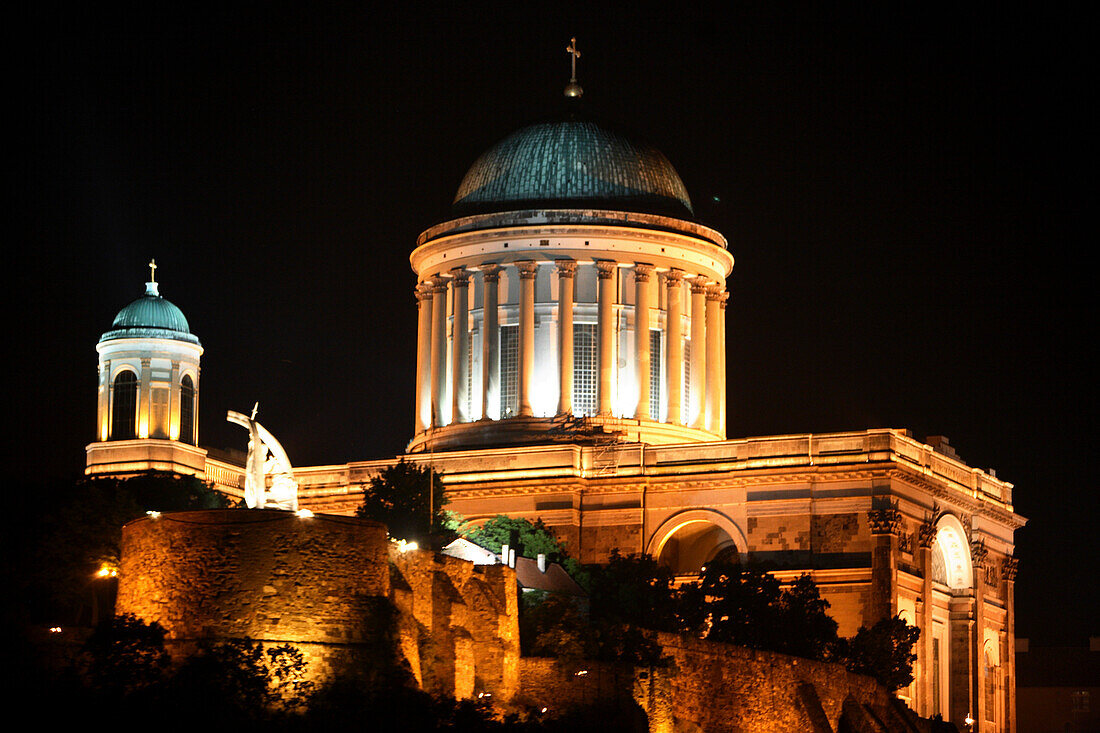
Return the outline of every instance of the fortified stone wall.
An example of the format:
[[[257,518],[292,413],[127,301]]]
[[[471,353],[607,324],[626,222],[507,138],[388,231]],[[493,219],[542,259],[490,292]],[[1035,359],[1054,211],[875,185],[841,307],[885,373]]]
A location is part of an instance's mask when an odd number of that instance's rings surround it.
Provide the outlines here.
[[[559,711],[598,702],[619,704],[625,712],[631,698],[648,714],[649,730],[658,733],[718,732],[769,733],[776,731],[805,731],[809,733],[834,733],[838,731],[883,731],[911,733],[930,731],[929,722],[916,717],[873,679],[849,672],[840,666],[664,633],[658,635],[664,653],[674,660],[670,670],[632,668],[586,661],[563,663],[550,659],[523,658],[520,703]]]
[[[304,654],[310,679],[321,684],[374,658],[377,639],[389,621],[383,605],[393,602],[398,645],[417,681],[429,691],[467,698],[480,688],[508,700],[517,686],[519,643],[515,571],[502,566],[482,567],[426,551],[400,552],[389,542],[384,524],[348,517],[321,514],[306,518],[282,511],[234,509],[172,513],[139,519],[124,526],[117,611],[160,623],[166,629],[168,645],[174,654],[187,654],[202,642],[249,637],[268,646],[290,642]]]

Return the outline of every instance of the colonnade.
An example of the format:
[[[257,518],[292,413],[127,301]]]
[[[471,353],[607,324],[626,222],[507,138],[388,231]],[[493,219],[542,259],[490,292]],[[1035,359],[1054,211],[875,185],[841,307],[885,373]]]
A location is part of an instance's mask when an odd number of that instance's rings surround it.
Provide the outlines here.
[[[416,389],[416,433],[444,425],[492,419],[491,406],[498,403],[502,390],[499,287],[503,265],[491,264],[476,267],[482,274],[484,288],[479,384],[472,379],[470,354],[471,270],[461,266],[417,284],[418,321]],[[670,268],[662,273],[665,292],[665,340],[662,389],[667,397],[666,423],[691,427],[725,437],[725,308],[728,295],[722,282]],[[631,417],[641,420],[660,420],[662,416],[652,414],[650,386],[652,362],[650,330],[656,328],[650,283],[658,268],[646,263],[623,264],[598,258],[594,263],[597,277],[597,346],[596,391],[597,417]],[[532,397],[535,388],[535,285],[540,265],[557,269],[557,384],[543,386],[558,389],[557,414],[565,416],[574,412],[574,327],[575,284],[578,262],[569,258],[549,261],[522,260],[512,263],[518,276],[517,416],[533,416]],[[618,330],[617,273],[622,267],[634,271],[634,376],[638,399],[632,415],[613,415]],[[682,287],[690,287],[689,328],[685,334]],[[479,400],[469,400],[471,386],[480,390],[480,414],[469,414]],[[451,358],[448,370],[448,315],[452,315]],[[685,365],[684,339],[690,342],[690,357]]]

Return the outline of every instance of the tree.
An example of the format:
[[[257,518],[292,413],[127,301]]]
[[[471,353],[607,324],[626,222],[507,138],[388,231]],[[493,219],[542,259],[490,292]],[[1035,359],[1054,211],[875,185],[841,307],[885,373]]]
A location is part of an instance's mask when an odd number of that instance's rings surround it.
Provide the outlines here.
[[[357,516],[385,523],[391,536],[437,547],[454,536],[449,526],[450,513],[443,511],[447,501],[439,475],[431,468],[402,460],[384,469],[371,479],[364,491],[363,500],[356,512]]]
[[[93,625],[97,620],[110,618],[112,610],[111,594],[95,593],[105,581],[92,579],[102,564],[114,565],[119,561],[122,525],[145,515],[147,511],[172,511],[228,507],[227,499],[197,478],[160,472],[150,472],[127,479],[105,478],[84,479],[58,488],[49,501],[40,504],[37,516],[31,519],[37,529],[30,559],[32,568],[26,573],[25,592],[33,609],[32,620]],[[98,609],[94,599],[101,599]]]
[[[565,544],[555,536],[540,517],[533,522],[524,518],[513,518],[501,514],[489,519],[481,526],[466,533],[467,539],[495,553],[500,553],[504,544],[510,544],[520,556],[536,559],[539,554],[545,554],[549,561],[561,564],[568,574],[576,579],[583,575],[580,564],[569,556]]]
[[[919,638],[920,630],[904,621],[899,616],[878,621],[871,629],[860,627],[856,635],[841,644],[839,655],[841,660],[850,671],[874,677],[892,692],[913,682],[912,666],[917,657],[913,649]]]
[[[166,630],[156,622],[146,623],[132,614],[123,614],[100,626],[89,638],[85,646],[85,663],[88,682],[92,688],[116,698],[122,698],[163,683],[171,662],[164,645]]]

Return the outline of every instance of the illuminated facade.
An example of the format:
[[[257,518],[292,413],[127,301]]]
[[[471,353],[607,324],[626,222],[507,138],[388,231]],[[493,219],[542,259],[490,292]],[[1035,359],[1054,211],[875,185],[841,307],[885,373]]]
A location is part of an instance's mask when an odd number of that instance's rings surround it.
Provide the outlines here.
[[[970,715],[979,731],[1014,731],[1014,532],[1026,521],[1013,511],[1011,484],[961,461],[945,438],[914,439],[907,431],[890,429],[726,439],[725,284],[735,262],[722,235],[694,221],[690,200],[678,175],[664,156],[571,111],[559,118],[524,128],[492,148],[471,167],[454,199],[453,218],[422,233],[412,254],[418,324],[414,429],[406,457],[441,471],[452,508],[476,523],[498,514],[544,519],[582,561],[603,561],[612,550],[650,553],[685,578],[713,559],[771,562],[781,579],[812,575],[845,636],[897,614],[921,629],[914,684],[898,693],[916,712],[960,723]],[[300,505],[318,512],[352,514],[369,479],[394,459],[296,468]],[[88,473],[112,473],[110,457],[108,381],[101,381],[101,441],[89,447]],[[195,472],[229,494],[241,497],[243,469],[208,458]],[[115,356],[106,370],[101,343],[101,374],[118,375]],[[184,447],[170,436],[158,441]]]

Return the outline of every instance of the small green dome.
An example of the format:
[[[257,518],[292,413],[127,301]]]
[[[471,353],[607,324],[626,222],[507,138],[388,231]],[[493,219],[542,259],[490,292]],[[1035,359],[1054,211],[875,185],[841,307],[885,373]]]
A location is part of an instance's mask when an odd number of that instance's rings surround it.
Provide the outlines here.
[[[147,282],[145,294],[122,309],[114,319],[111,330],[101,336],[100,343],[111,340],[129,338],[153,338],[177,340],[199,345],[199,339],[190,333],[188,323],[182,311],[172,303],[159,295],[157,282]]]
[[[454,214],[460,216],[520,209],[557,209],[598,208],[630,211],[694,219],[691,202],[683,182],[667,158],[656,148],[636,141],[577,115],[569,115],[560,119],[538,123],[518,130],[485,152],[467,172],[456,194],[452,208]]]

